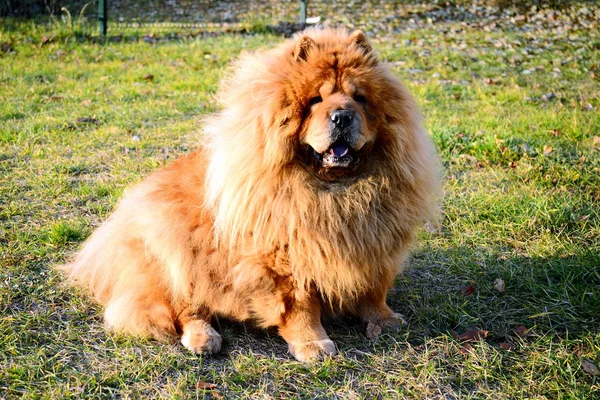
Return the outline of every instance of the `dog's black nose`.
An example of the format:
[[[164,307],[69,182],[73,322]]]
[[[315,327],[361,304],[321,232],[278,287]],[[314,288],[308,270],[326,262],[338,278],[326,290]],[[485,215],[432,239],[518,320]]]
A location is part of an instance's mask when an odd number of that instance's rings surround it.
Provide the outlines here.
[[[337,127],[344,128],[350,125],[353,119],[353,113],[348,110],[339,109],[332,112],[330,118],[331,122]]]

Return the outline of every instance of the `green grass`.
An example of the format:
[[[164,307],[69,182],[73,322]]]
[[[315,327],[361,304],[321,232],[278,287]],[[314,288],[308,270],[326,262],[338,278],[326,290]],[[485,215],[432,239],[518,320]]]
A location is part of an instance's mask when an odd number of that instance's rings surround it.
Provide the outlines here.
[[[581,359],[600,364],[600,122],[600,31],[598,27],[562,32],[486,32],[445,23],[377,38],[375,45],[382,59],[393,63],[393,71],[405,81],[422,106],[445,168],[443,230],[436,235],[423,231],[407,271],[390,294],[390,304],[410,320],[406,330],[370,342],[361,327],[338,320],[326,326],[341,351],[335,358],[307,366],[293,361],[277,334],[221,321],[224,351],[215,357],[195,357],[177,345],[166,345],[106,332],[102,327],[101,309],[85,295],[65,285],[53,266],[63,262],[110,212],[126,186],[201,144],[201,117],[216,109],[213,95],[224,67],[243,50],[271,46],[283,39],[267,34],[174,40],[151,44],[129,38],[105,44],[90,39],[84,25],[49,31],[41,25],[8,23],[0,31],[0,42],[10,42],[15,52],[0,53],[0,398],[140,398],[149,397],[182,398],[240,397],[275,398],[592,398],[600,392],[600,378],[583,372]],[[466,352],[452,333],[483,328],[491,333]],[[514,333],[519,324],[531,329],[525,338]],[[505,281],[504,293],[493,288],[497,277]],[[216,389],[199,389],[197,382],[215,383]],[[476,289],[469,297],[462,293],[467,285]],[[551,91],[556,97],[545,102],[541,97]],[[512,351],[503,350],[499,343],[511,343]]]

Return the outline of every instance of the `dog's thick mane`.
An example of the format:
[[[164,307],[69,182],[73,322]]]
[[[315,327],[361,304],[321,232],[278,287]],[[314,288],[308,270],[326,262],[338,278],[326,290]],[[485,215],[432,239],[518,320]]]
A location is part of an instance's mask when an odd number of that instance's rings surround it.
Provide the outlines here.
[[[295,279],[301,285],[314,285],[329,299],[349,299],[381,282],[388,281],[398,272],[413,235],[413,227],[422,222],[425,208],[432,204],[431,193],[437,193],[437,178],[430,166],[434,164],[434,152],[421,127],[421,117],[410,95],[382,64],[373,65],[373,55],[345,46],[341,38],[347,35],[341,30],[339,44],[332,44],[331,37],[319,51],[337,51],[339,56],[355,64],[362,58],[383,89],[377,101],[400,102],[403,106],[386,113],[387,124],[379,133],[371,161],[373,167],[369,175],[350,183],[319,185],[316,177],[300,166],[295,158],[297,134],[302,117],[298,112],[297,100],[289,88],[290,76],[299,68],[293,68],[292,47],[244,55],[233,68],[235,72],[225,80],[218,97],[224,111],[208,119],[205,126],[210,163],[206,179],[206,207],[213,212],[215,220],[215,235],[225,245],[240,248],[242,252],[271,252],[275,249],[286,249]],[[308,33],[319,46],[321,38],[319,29]]]

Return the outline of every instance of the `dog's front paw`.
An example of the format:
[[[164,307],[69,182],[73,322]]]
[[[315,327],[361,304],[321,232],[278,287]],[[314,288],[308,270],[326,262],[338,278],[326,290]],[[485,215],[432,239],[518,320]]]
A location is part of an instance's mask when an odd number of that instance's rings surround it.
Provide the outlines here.
[[[308,362],[318,360],[328,356],[332,356],[336,354],[337,350],[334,342],[329,339],[324,339],[322,340],[317,340],[301,342],[288,343],[290,351],[297,360],[303,362]]]
[[[216,353],[220,351],[222,342],[222,338],[207,321],[201,320],[193,320],[186,323],[183,328],[183,334],[181,338],[181,343],[189,350],[196,354],[211,353]]]
[[[399,330],[408,323],[405,320],[402,314],[396,313],[392,313],[388,318],[375,320],[373,321],[368,321],[367,328],[367,337],[371,339],[377,338],[383,331],[390,331],[394,332]]]

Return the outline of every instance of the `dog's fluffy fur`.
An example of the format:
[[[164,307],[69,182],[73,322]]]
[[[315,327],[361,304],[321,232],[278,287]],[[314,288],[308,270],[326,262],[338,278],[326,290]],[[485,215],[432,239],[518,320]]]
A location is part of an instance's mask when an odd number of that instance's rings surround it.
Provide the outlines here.
[[[64,267],[72,279],[89,289],[106,308],[105,320],[108,327],[162,339],[177,338],[194,353],[219,351],[222,339],[209,323],[214,316],[253,321],[265,327],[276,326],[297,360],[310,360],[337,351],[320,323],[323,313],[352,313],[364,321],[384,328],[397,326],[403,320],[385,304],[386,293],[401,270],[416,227],[432,214],[439,185],[433,147],[422,125],[422,118],[410,94],[376,57],[363,33],[328,29],[310,29],[272,50],[243,55],[224,82],[218,97],[224,110],[205,122],[207,145],[147,178],[125,196],[111,217],[91,236],[72,262]],[[350,117],[338,126],[332,114],[337,110],[349,110]]]

